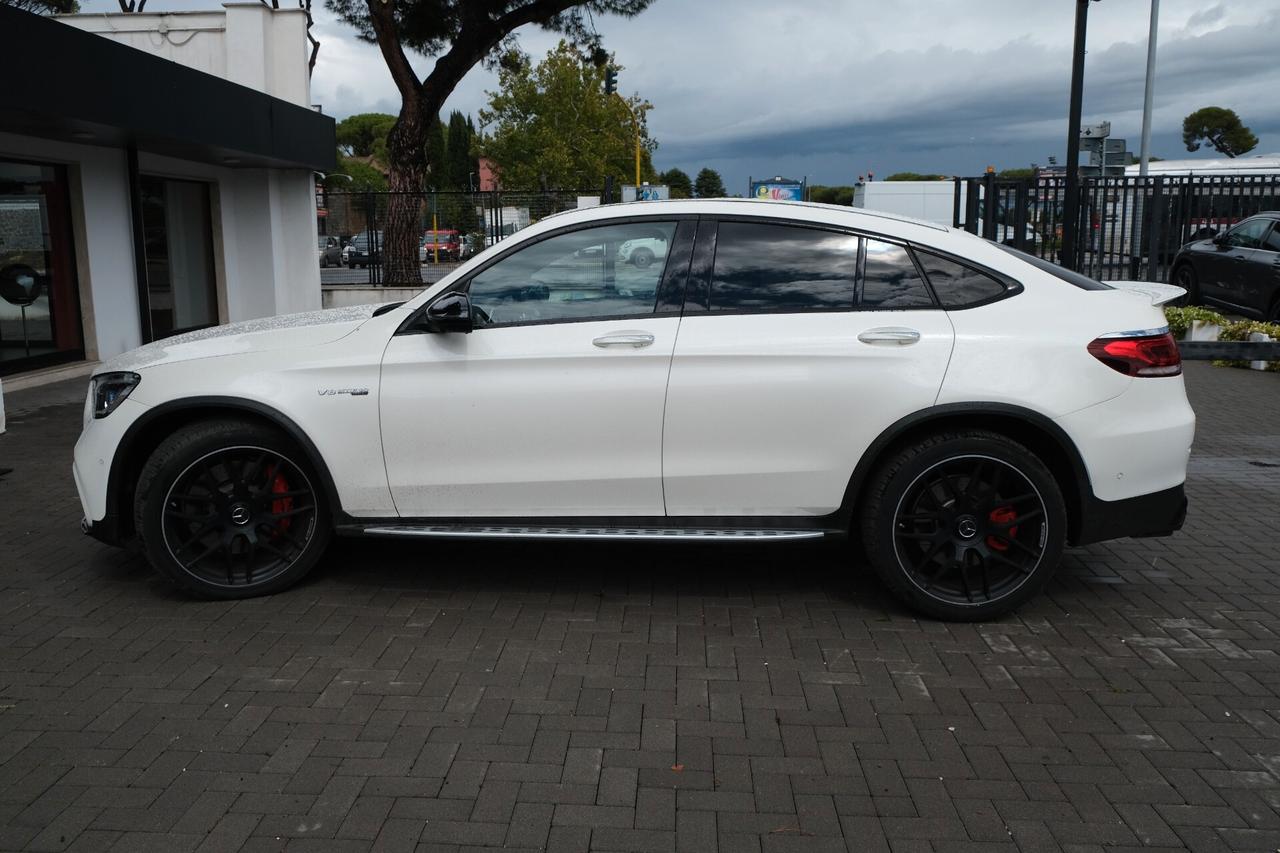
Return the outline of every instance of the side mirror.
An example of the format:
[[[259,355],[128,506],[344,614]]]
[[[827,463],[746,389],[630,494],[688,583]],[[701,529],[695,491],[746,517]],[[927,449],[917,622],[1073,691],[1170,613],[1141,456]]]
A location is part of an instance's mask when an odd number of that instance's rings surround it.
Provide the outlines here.
[[[1228,235],[1224,232],[1213,235],[1212,240],[1214,244],[1220,247],[1225,247],[1229,245]]]
[[[471,333],[474,328],[473,316],[467,293],[453,292],[438,298],[427,307],[425,315],[427,329],[432,332],[441,333]]]

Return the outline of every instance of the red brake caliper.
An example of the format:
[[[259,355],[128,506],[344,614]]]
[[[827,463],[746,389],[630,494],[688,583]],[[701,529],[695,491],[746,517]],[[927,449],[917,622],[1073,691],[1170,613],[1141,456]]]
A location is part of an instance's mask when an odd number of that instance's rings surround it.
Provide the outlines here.
[[[1011,506],[1000,506],[990,512],[989,519],[993,524],[1006,524],[1017,518],[1017,511]],[[1002,541],[994,535],[989,535],[986,541],[988,546],[994,550],[1003,552],[1008,550],[1010,546],[1007,541]],[[1016,537],[1018,528],[1014,525],[1006,531],[1004,539]]]
[[[293,508],[294,498],[290,496],[273,500],[272,505],[272,513],[277,514],[288,512]],[[271,490],[274,495],[290,491],[288,482],[282,474],[277,473],[273,480]],[[276,527],[280,534],[287,532],[293,517],[285,517],[277,520]]]

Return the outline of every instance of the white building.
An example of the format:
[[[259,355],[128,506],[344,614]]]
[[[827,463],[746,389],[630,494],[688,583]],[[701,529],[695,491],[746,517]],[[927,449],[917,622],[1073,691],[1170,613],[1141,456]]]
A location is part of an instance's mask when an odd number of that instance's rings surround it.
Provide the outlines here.
[[[306,13],[252,2],[227,4],[219,12],[73,15],[48,19],[0,5],[0,65],[6,85],[0,104],[0,376],[7,377],[56,365],[105,359],[156,338],[204,326],[320,307],[321,292],[317,262],[314,174],[334,164],[334,122],[311,108]]]

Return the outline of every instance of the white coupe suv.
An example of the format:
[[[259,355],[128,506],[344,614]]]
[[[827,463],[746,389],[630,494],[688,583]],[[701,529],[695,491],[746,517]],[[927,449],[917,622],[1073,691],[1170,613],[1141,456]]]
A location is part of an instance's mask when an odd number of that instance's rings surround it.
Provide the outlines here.
[[[1157,284],[1105,285],[960,231],[847,207],[708,199],[608,206],[551,216],[483,252],[408,302],[323,311],[218,327],[157,341],[103,365],[92,378],[73,466],[89,533],[112,544],[136,538],[155,568],[196,594],[226,599],[275,592],[297,582],[316,563],[333,533],[357,536],[754,541],[761,544],[851,534],[887,585],[914,609],[947,619],[984,619],[1014,608],[1046,584],[1067,545],[1175,532],[1186,514],[1183,484],[1195,421],[1184,392],[1179,353],[1157,305],[1181,295],[1181,289]],[[619,262],[618,247],[632,241],[661,241],[670,249],[645,266]]]

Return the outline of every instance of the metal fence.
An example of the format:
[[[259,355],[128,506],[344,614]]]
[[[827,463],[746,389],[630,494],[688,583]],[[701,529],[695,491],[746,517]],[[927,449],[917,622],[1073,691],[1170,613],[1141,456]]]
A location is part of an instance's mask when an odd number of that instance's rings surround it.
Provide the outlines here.
[[[1081,178],[1076,258],[1068,260],[1060,256],[1065,194],[1065,176],[1045,176],[1022,180],[1002,180],[990,175],[977,178],[956,178],[954,185],[953,224],[1054,262],[1065,264],[1097,279],[1168,281],[1172,258],[1185,242],[1205,237],[1257,212],[1280,208],[1280,175],[1099,177]]]
[[[600,190],[550,190],[530,193],[502,192],[427,192],[411,194],[418,207],[420,242],[434,246],[456,232],[462,256],[479,251],[550,215],[579,206],[580,197],[600,199]],[[360,284],[393,285],[400,283],[384,280],[381,252],[381,236],[385,227],[388,208],[395,194],[387,192],[350,193],[342,192],[322,192],[318,199],[318,224],[321,237],[336,237],[344,247],[354,240],[363,251],[353,257],[346,252],[341,263],[348,271],[322,270],[322,282],[328,284]],[[431,280],[435,265],[453,265],[459,259],[449,252],[442,257],[438,251],[429,249],[420,253],[426,280]]]

